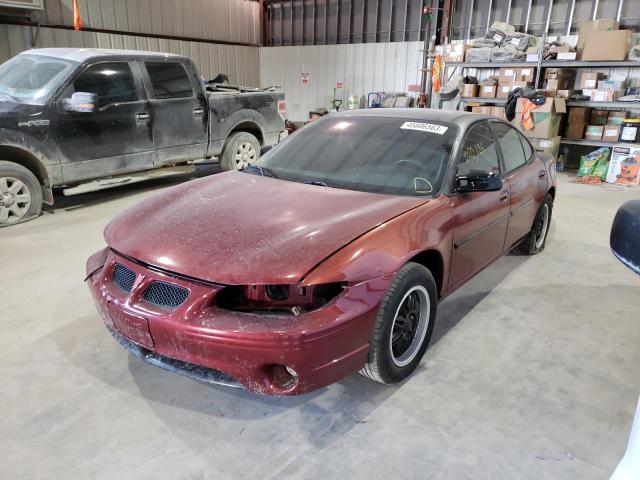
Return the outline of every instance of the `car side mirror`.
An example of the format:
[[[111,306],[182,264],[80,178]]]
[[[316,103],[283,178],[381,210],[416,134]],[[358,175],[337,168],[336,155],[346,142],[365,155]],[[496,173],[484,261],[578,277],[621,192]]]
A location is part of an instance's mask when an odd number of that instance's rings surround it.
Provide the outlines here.
[[[63,106],[66,112],[90,113],[97,111],[97,94],[86,92],[74,92],[71,97],[63,100]]]
[[[262,156],[264,155],[272,149],[274,147],[271,145],[262,145],[260,149],[260,156]]]
[[[610,237],[610,245],[614,254],[619,260],[636,273],[640,274],[640,200],[633,200],[627,202],[620,207],[613,221]]]
[[[456,177],[456,187],[457,191],[462,193],[471,192],[496,191],[501,190],[503,186],[501,176],[492,172],[476,169],[470,171],[467,175]]]

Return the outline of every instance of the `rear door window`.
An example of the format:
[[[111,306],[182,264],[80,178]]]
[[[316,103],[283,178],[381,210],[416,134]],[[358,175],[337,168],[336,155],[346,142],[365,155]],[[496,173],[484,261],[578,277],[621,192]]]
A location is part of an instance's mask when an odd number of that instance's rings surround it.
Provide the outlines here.
[[[153,90],[153,95],[155,99],[187,98],[193,96],[193,91],[189,77],[184,67],[180,63],[172,62],[145,62]]]

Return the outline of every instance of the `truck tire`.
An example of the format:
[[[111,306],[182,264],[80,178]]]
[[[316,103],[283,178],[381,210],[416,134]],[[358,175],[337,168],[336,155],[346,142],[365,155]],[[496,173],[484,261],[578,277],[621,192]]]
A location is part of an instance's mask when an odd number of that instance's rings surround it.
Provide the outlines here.
[[[250,164],[254,163],[260,157],[260,143],[255,136],[247,132],[234,132],[228,139],[221,157],[220,164],[221,168],[226,171],[235,170],[240,170]]]
[[[42,190],[39,182],[35,175],[23,166],[12,162],[0,160],[0,227],[11,225],[23,222],[36,217],[40,214],[42,207]]]

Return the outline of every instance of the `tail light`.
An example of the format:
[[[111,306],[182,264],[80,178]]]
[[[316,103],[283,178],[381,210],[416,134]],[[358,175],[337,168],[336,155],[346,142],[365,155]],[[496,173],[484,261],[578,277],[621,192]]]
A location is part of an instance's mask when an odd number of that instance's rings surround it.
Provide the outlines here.
[[[286,102],[283,100],[281,100],[277,102],[278,112],[281,118],[284,120],[286,119]]]

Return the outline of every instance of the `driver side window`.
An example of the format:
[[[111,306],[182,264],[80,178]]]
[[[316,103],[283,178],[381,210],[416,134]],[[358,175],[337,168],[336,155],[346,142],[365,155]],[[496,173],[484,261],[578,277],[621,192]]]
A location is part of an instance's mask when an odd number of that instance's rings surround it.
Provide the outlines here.
[[[456,176],[466,176],[471,170],[478,169],[495,173],[500,174],[500,170],[498,156],[495,141],[488,121],[482,121],[469,128],[468,133],[463,145],[457,168]]]
[[[137,101],[138,97],[134,78],[128,63],[124,62],[106,62],[93,65],[86,69],[73,83],[66,96],[70,97],[75,92],[85,92],[97,94],[98,105],[98,109],[110,104]]]

